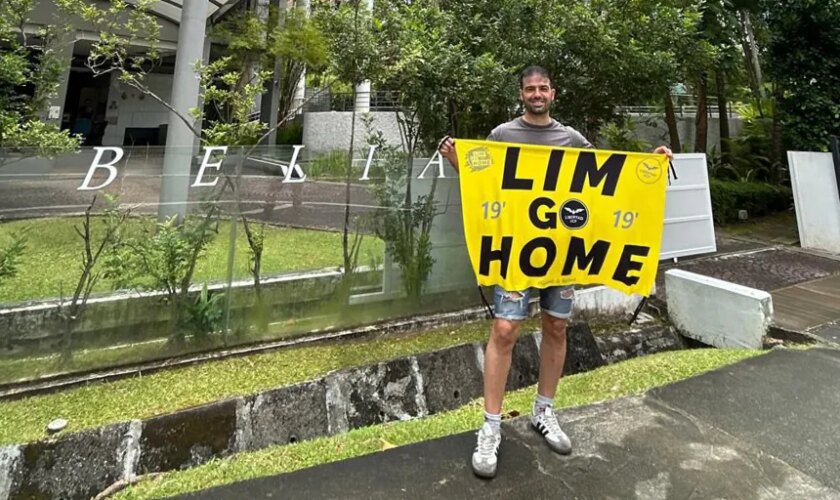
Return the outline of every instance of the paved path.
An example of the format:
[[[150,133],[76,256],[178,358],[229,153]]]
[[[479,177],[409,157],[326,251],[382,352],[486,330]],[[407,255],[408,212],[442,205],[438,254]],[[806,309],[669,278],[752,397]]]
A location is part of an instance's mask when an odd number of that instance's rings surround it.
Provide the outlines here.
[[[683,499],[794,500],[840,499],[840,420],[840,391],[835,390],[840,376],[840,351],[816,349],[808,351],[779,350],[634,397],[561,412],[561,422],[576,446],[572,455],[564,457],[551,453],[523,416],[504,423],[499,473],[494,480],[480,480],[472,474],[468,463],[475,436],[470,432],[274,477],[256,479],[200,492],[188,498],[217,499],[302,498],[322,499],[468,498]]]
[[[823,340],[840,345],[840,256],[818,255],[793,246],[763,244],[734,238],[719,234],[717,240],[719,252],[711,255],[699,256],[677,262],[663,262],[657,278],[657,295],[665,301],[667,294],[664,277],[668,269],[677,268],[770,292],[773,298],[775,324],[784,329],[808,333]]]

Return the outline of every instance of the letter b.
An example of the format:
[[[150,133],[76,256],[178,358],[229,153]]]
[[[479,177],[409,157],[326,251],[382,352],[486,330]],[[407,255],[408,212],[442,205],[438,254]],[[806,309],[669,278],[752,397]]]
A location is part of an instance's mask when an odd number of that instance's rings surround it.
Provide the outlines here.
[[[117,169],[113,166],[120,161],[124,155],[122,148],[116,147],[94,147],[96,155],[81,186],[76,190],[98,190],[107,187],[117,177]],[[90,187],[90,183],[97,168],[106,168],[109,172],[109,178],[99,186]],[[103,156],[106,151],[111,151],[115,153],[115,157],[110,163],[104,164],[99,164]]]

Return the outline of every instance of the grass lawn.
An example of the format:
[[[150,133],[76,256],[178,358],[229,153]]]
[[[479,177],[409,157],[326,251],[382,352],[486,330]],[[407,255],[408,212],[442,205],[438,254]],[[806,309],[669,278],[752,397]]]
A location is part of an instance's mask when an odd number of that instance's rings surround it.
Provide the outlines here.
[[[28,227],[29,241],[16,277],[0,282],[0,304],[20,301],[73,295],[80,271],[83,242],[74,229],[75,224],[81,227],[82,217],[70,217],[8,222],[0,225],[0,248],[5,248],[11,234]],[[341,233],[266,226],[262,272],[263,276],[286,272],[318,269],[342,265]],[[224,281],[226,277],[230,238],[230,223],[220,223],[219,232],[197,264],[194,283],[198,284],[207,281]],[[237,229],[237,235],[234,274],[236,278],[250,278],[249,267],[250,251],[241,224]],[[384,251],[383,241],[367,236],[363,242],[359,263],[366,264],[375,255],[380,261]],[[126,233],[139,235],[143,229],[153,228],[154,219],[149,217],[129,219]],[[102,279],[94,291],[105,292],[111,289],[110,283]],[[94,235],[101,230],[101,221],[94,220]]]
[[[799,238],[795,211],[786,211],[741,222],[730,223],[719,228],[722,233],[733,236],[774,243],[794,244]]]
[[[238,481],[293,471],[312,466],[369,454],[390,448],[477,429],[482,421],[483,402],[479,399],[459,409],[422,419],[391,423],[354,430],[342,435],[328,437],[241,454],[225,459],[218,459],[190,470],[170,472],[156,478],[143,481],[119,494],[114,498],[127,499],[157,498],[176,495]],[[704,349],[666,352],[635,359],[562,379],[555,402],[557,408],[577,406],[639,393],[760,354],[762,351]],[[504,411],[510,413],[529,414],[535,386],[507,394]]]

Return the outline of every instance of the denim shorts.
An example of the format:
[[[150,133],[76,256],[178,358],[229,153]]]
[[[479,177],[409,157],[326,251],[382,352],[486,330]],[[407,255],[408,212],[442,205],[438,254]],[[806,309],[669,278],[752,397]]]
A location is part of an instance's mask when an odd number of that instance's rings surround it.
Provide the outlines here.
[[[508,320],[523,320],[529,317],[529,300],[533,293],[539,292],[540,296],[540,310],[551,316],[560,319],[568,319],[571,315],[575,292],[573,284],[565,286],[558,286],[541,289],[530,288],[523,291],[507,291],[496,285],[494,291],[494,303],[495,317]]]

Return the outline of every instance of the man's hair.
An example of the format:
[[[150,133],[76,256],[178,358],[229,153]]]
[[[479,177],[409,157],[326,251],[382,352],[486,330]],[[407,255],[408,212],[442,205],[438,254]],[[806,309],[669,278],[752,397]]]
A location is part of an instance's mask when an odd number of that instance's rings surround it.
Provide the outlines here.
[[[542,76],[547,79],[551,82],[551,77],[548,71],[543,67],[536,65],[531,65],[522,70],[519,76],[520,89],[524,84],[524,79],[533,75],[538,75]]]

